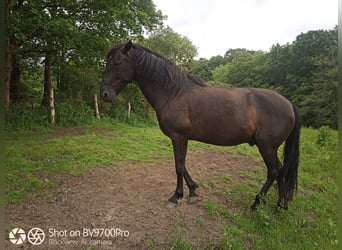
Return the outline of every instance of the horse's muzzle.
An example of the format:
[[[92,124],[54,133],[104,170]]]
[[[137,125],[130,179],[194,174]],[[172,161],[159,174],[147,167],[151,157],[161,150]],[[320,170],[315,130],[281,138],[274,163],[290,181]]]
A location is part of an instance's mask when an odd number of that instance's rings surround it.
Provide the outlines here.
[[[116,96],[115,93],[111,93],[110,91],[105,90],[101,90],[100,94],[102,99],[103,100],[107,102],[114,102]]]
[[[105,101],[109,101],[109,95],[110,97],[109,92],[105,91],[104,90],[101,94],[102,99]]]

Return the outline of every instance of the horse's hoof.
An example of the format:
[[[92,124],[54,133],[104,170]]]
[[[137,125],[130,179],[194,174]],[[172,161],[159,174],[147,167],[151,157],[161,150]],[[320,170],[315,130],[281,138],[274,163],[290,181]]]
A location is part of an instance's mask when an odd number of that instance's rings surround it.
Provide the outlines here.
[[[176,203],[172,202],[168,201],[166,205],[167,208],[175,208],[179,205]]]
[[[276,207],[277,205],[277,209],[282,210],[288,210],[288,206],[287,203],[281,202],[278,201]]]
[[[190,196],[188,200],[188,203],[193,204],[191,203],[195,203],[201,200],[203,200],[198,196]]]
[[[251,208],[251,211],[257,211],[258,205],[259,204],[254,203],[253,204],[250,208]]]

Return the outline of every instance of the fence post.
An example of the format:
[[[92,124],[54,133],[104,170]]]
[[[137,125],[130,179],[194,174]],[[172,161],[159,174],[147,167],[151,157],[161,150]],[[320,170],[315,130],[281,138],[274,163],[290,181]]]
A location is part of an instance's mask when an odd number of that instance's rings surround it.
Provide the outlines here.
[[[55,124],[55,113],[54,98],[54,91],[52,87],[50,89],[49,98],[50,102],[49,100],[50,114],[50,122],[51,124]]]
[[[100,119],[100,115],[98,106],[97,93],[95,93],[94,96],[95,112],[96,114],[96,119],[100,120],[98,119]]]
[[[128,111],[127,109],[128,113],[128,120],[130,118],[131,112],[131,104],[132,103],[128,102]]]

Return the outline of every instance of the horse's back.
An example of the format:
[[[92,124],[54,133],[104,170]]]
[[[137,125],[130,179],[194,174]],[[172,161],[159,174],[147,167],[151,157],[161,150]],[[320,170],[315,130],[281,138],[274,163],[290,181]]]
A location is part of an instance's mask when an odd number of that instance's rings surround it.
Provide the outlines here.
[[[257,140],[272,140],[276,146],[283,141],[288,135],[292,129],[294,124],[294,114],[292,105],[286,98],[274,91],[266,89],[256,88],[231,88],[211,87],[209,86],[204,88],[193,96],[194,100],[192,114],[197,114],[196,119],[198,124],[205,133],[212,136],[220,144],[239,144],[243,142],[247,142],[251,144],[257,143]]]
[[[273,90],[258,88],[228,88],[207,86],[191,96],[189,94],[188,98],[194,100],[192,106],[198,107],[205,108],[205,106],[221,115],[237,116],[241,115],[241,119],[246,119],[245,116],[250,116],[254,115],[258,117],[259,122],[269,122],[277,124],[277,123],[294,116],[292,105],[287,99]]]

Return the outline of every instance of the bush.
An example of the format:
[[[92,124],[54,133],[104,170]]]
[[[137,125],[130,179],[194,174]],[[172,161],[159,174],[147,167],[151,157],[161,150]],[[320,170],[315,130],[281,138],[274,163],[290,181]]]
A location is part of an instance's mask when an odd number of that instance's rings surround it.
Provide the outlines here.
[[[49,109],[44,107],[34,107],[36,108],[22,106],[22,105],[17,104],[15,105],[11,105],[9,112],[6,115],[6,119],[5,126],[7,130],[38,130],[47,129],[51,127],[50,120],[50,116]],[[56,114],[56,126],[64,127],[73,126],[79,126],[93,123],[95,120],[95,113],[90,107],[85,104],[80,103],[63,102],[55,104]]]
[[[49,121],[49,113],[48,109],[43,107],[31,108],[26,107],[19,104],[14,104],[10,106],[10,109],[6,115],[5,128],[9,130],[38,130],[45,129],[50,126]]]
[[[317,144],[322,147],[327,146],[325,145],[331,144],[332,139],[332,135],[330,130],[328,126],[323,126],[319,128],[317,136],[316,143]]]
[[[95,121],[95,117],[94,110],[93,110],[88,106],[83,103],[76,103],[67,102],[63,103],[56,103],[55,107],[56,111],[56,124],[59,126],[63,127],[74,126],[78,126],[86,124],[89,124]]]

